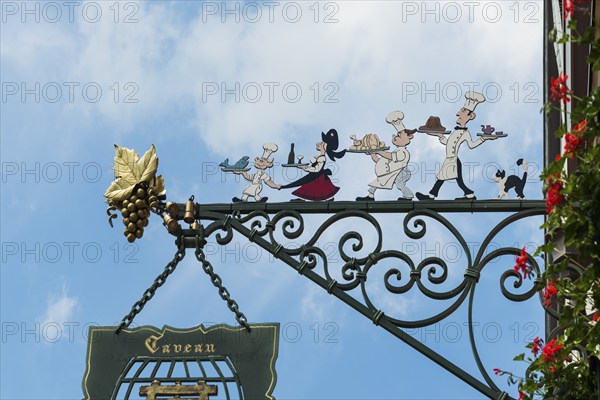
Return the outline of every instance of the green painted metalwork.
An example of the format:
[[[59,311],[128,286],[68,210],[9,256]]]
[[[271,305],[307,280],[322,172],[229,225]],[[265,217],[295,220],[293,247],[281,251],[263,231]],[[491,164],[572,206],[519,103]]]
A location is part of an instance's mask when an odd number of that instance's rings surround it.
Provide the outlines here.
[[[272,395],[276,382],[275,363],[278,357],[279,323],[266,324],[252,324],[250,333],[243,327],[219,325],[206,328],[202,325],[189,329],[178,329],[166,326],[162,329],[146,326],[133,329],[123,329],[119,336],[114,333],[116,327],[90,327],[86,371],[82,384],[85,400],[108,399],[112,400],[138,398],[136,392],[159,392],[158,387],[171,392],[177,389],[186,389],[190,391],[196,386],[208,386],[206,393],[218,391],[220,398],[232,399],[275,399]],[[153,386],[155,390],[147,390]]]
[[[196,220],[201,222],[200,229],[182,229],[177,234],[187,248],[196,248],[199,239],[214,238],[219,245],[230,243],[236,231],[366,317],[379,326],[438,364],[490,399],[509,399],[508,394],[500,390],[493,382],[480,358],[473,332],[473,308],[475,293],[480,276],[489,262],[502,255],[518,255],[521,249],[510,247],[496,249],[484,256],[492,240],[505,228],[515,222],[529,217],[545,215],[545,202],[541,200],[481,200],[477,201],[361,202],[263,203],[211,204],[196,204]],[[451,290],[439,292],[425,286],[424,282],[434,286],[444,283],[448,277],[447,263],[439,257],[428,257],[416,264],[407,254],[395,249],[382,249],[383,233],[376,214],[404,214],[403,225],[404,232],[410,239],[423,239],[427,232],[427,222],[422,218],[429,218],[438,222],[454,236],[467,256],[463,280]],[[465,301],[468,307],[469,338],[474,359],[484,381],[478,379],[430,348],[406,333],[404,329],[424,327],[440,322],[455,312]],[[408,281],[401,286],[396,285],[407,273],[391,267],[384,275],[385,288],[391,293],[400,295],[415,288],[431,299],[451,302],[444,310],[428,318],[414,321],[406,320],[376,306],[370,297],[366,284],[369,273],[378,262],[388,258],[400,260],[407,266]],[[338,282],[333,278],[326,254],[315,244],[332,224],[349,218],[359,218],[369,223],[376,232],[376,243],[367,256],[355,257],[345,251],[349,243],[353,252],[359,252],[364,246],[363,236],[359,232],[349,231],[341,236],[338,243],[339,253],[344,263],[341,269],[342,282]],[[460,231],[441,214],[470,213],[510,213],[486,235],[477,254],[473,255]],[[529,299],[538,293],[541,301],[540,282],[534,281],[532,287],[524,293],[516,293],[507,287],[507,280],[513,279],[512,289],[520,289],[526,281],[510,267],[500,277],[500,290],[506,299],[517,302]],[[276,239],[275,232],[281,232],[287,240],[298,239],[305,231],[304,214],[323,214],[328,216],[308,240],[298,248],[288,248]],[[532,256],[528,255],[529,261],[539,277],[539,266]],[[316,273],[315,268],[321,262],[323,273]],[[177,219],[182,220],[185,213],[181,211]],[[178,210],[184,210],[184,205],[180,204]]]

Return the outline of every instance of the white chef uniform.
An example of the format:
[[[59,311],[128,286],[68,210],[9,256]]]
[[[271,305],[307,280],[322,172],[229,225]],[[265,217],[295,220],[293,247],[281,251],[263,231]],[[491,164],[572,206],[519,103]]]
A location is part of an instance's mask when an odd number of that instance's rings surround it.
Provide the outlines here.
[[[392,189],[395,184],[402,193],[405,199],[412,199],[414,195],[411,190],[406,187],[407,182],[411,176],[410,171],[407,170],[406,167],[410,159],[410,154],[405,147],[399,147],[390,153],[390,159],[383,157],[379,158],[376,163],[375,168],[376,179],[369,183],[368,193],[370,198],[374,198],[375,191],[378,189]],[[393,111],[386,117],[386,121],[395,127],[398,133],[404,131],[405,127],[403,123],[404,113],[400,111]]]
[[[393,186],[396,178],[407,165],[410,159],[410,155],[405,147],[400,147],[391,153],[391,159],[381,158],[378,160],[375,166],[375,171],[377,178],[368,185],[376,188],[391,189]]]
[[[469,132],[465,129],[456,129],[447,137],[440,137],[440,142],[446,146],[446,156],[441,168],[437,175],[437,179],[445,181],[459,178],[458,177],[458,151],[462,143],[466,141],[470,149],[473,149],[483,143],[482,137],[475,141],[473,141]],[[465,94],[465,103],[464,108],[472,112],[473,112],[478,104],[485,101],[485,97],[479,93],[470,91]]]
[[[269,175],[263,170],[259,170],[254,174],[250,175],[252,178],[251,183],[252,184],[245,188],[242,194],[242,200],[246,201],[248,197],[254,197],[256,201],[260,201],[261,198],[259,194],[262,190],[263,186],[263,181],[270,179]]]
[[[241,201],[247,201],[248,197],[253,197],[257,201],[261,200],[260,194],[262,190],[264,181],[270,180],[270,178],[266,171],[261,169],[257,169],[257,172],[251,175],[250,174],[250,178],[251,184],[243,190]],[[275,144],[269,143],[263,145],[263,154],[261,158],[268,159],[272,154],[278,150],[278,146]]]
[[[472,149],[484,143],[482,137],[475,141],[472,140],[470,133],[466,130],[456,129],[448,136],[441,137],[440,142],[446,146],[446,157],[440,170],[437,175],[437,179],[444,180],[450,180],[458,178],[458,150],[461,144],[466,141],[470,149]]]

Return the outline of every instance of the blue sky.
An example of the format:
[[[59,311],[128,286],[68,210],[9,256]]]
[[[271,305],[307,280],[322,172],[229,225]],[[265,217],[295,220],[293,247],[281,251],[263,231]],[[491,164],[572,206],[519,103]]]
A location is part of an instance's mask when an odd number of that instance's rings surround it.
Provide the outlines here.
[[[515,160],[523,157],[531,164],[525,193],[528,199],[542,199],[539,171],[542,164],[542,2],[359,2],[233,3],[182,1],[126,2],[77,2],[72,10],[61,2],[2,2],[1,62],[2,260],[0,291],[2,326],[0,392],[1,399],[81,399],[88,325],[116,325],[174,254],[173,239],[153,215],[143,239],[130,246],[119,230],[108,227],[103,196],[112,179],[113,143],[143,152],[155,144],[169,200],[183,202],[193,193],[200,203],[221,203],[241,194],[245,183],[215,169],[222,159],[259,156],[266,141],[279,144],[271,177],[282,183],[297,177],[281,167],[293,141],[297,153],[311,157],[321,132],[336,127],[344,146],[351,145],[349,135],[375,132],[388,143],[394,130],[384,120],[389,111],[402,110],[409,129],[423,124],[434,114],[450,129],[469,89],[483,92],[489,100],[479,106],[470,130],[473,137],[481,124],[491,124],[510,135],[472,150],[460,148],[467,182],[481,200],[496,198],[499,189],[490,177],[499,168],[516,174]],[[282,330],[275,397],[283,399],[479,399],[483,396],[239,236],[223,249],[210,241],[205,252],[251,322],[281,322]],[[475,335],[485,367],[523,371],[512,359],[531,338],[543,334],[543,314],[536,300],[515,305],[501,296],[498,277],[515,262],[506,256],[489,265],[477,289]],[[190,253],[134,323],[182,327],[236,322]],[[467,260],[448,233],[432,224],[425,243],[405,238],[400,221],[388,215],[380,220],[386,231],[383,248],[402,248],[417,262],[434,254],[451,260],[448,288],[460,281]],[[464,307],[449,319],[427,330],[408,332],[478,377],[470,351]],[[351,200],[364,194],[374,174],[370,158],[349,153],[330,167],[340,191],[335,200]],[[417,134],[410,146],[413,191],[429,191],[445,152],[435,137]],[[401,318],[420,318],[438,308],[413,292],[393,297],[380,291],[376,300]],[[542,241],[541,219],[531,218],[504,231],[494,244],[533,248]],[[502,215],[451,216],[474,249]],[[356,225],[339,224],[325,234],[323,247],[334,248],[340,233]],[[443,200],[461,195],[455,183],[446,183],[439,194]],[[271,201],[288,201],[291,192],[266,190]],[[398,191],[378,191],[378,199],[396,199]],[[495,376],[496,383],[514,396],[516,392]],[[323,221],[318,218],[307,218],[308,230]]]

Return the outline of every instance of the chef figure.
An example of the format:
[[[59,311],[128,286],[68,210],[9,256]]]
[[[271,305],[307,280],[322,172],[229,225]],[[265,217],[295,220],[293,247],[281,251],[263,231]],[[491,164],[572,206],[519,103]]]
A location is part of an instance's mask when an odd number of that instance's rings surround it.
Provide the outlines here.
[[[440,170],[437,175],[437,180],[428,195],[417,192],[416,197],[420,200],[434,200],[438,195],[439,190],[445,181],[452,180],[456,180],[460,188],[464,193],[464,197],[455,198],[457,200],[467,199],[470,200],[476,200],[474,192],[465,185],[462,175],[462,165],[458,155],[458,151],[462,143],[466,142],[468,146],[472,149],[480,145],[486,140],[493,140],[498,138],[482,137],[474,142],[466,126],[469,121],[473,120],[476,116],[474,111],[478,104],[484,102],[485,98],[482,94],[470,91],[465,94],[466,100],[464,105],[457,113],[457,125],[452,133],[447,136],[441,133],[437,134],[441,143],[446,146],[446,157]]]
[[[249,186],[245,188],[242,194],[242,198],[235,197],[231,200],[234,202],[244,202],[248,200],[248,197],[253,197],[256,202],[266,202],[269,198],[260,196],[263,186],[263,182],[273,189],[278,189],[282,186],[274,183],[266,172],[265,170],[273,166],[273,160],[268,158],[272,155],[271,154],[277,151],[279,147],[275,144],[269,143],[263,145],[263,153],[262,157],[256,157],[254,165],[257,170],[257,172],[251,175],[244,171],[232,171],[236,174],[240,174],[247,180],[251,182]]]
[[[394,185],[402,192],[402,197],[398,198],[399,201],[411,201],[414,197],[413,192],[405,186],[411,176],[410,172],[406,167],[410,159],[410,154],[406,148],[410,143],[417,129],[410,130],[405,128],[403,123],[404,115],[401,111],[394,111],[386,116],[386,121],[395,127],[397,133],[392,136],[392,143],[397,147],[393,152],[379,151],[370,153],[371,158],[375,163],[375,173],[377,178],[369,184],[368,195],[364,197],[357,197],[356,201],[373,201],[375,193],[377,189],[392,189]]]

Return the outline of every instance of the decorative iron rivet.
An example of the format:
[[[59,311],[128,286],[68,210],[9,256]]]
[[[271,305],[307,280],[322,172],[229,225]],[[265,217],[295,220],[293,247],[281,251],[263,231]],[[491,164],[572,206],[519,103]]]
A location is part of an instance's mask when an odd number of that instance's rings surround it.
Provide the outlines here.
[[[177,204],[178,203],[171,202],[167,202],[166,205],[166,210],[170,215],[173,218],[177,218],[179,212],[179,208]]]
[[[374,315],[373,319],[373,323],[378,326],[380,320],[384,314],[383,311],[379,310],[378,310],[376,314]]]
[[[368,257],[371,261],[374,266],[377,262],[377,261],[376,257],[374,253],[370,253]]]
[[[176,233],[180,227],[177,221],[169,215],[165,215],[163,218],[164,222],[167,227],[169,233]]]
[[[334,289],[337,284],[337,282],[336,280],[332,280],[328,286],[327,288],[327,292],[330,294],[331,294],[333,289]]]
[[[298,272],[299,274],[303,275],[303,271],[304,269],[307,265],[306,261],[301,261],[303,262],[299,265]]]
[[[479,271],[475,269],[469,268],[466,269],[464,276],[466,277],[470,277],[474,279],[477,283],[479,281],[480,275]]]
[[[190,224],[194,222],[195,220],[195,211],[194,196],[193,196],[186,202],[185,209],[184,220],[185,222]]]
[[[257,233],[257,229],[255,228],[253,228],[249,235],[249,240],[254,241],[254,238],[253,238],[256,233]]]
[[[411,276],[409,277],[416,279],[420,279],[421,277],[421,271],[417,270],[412,270],[409,275]]]

